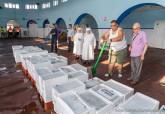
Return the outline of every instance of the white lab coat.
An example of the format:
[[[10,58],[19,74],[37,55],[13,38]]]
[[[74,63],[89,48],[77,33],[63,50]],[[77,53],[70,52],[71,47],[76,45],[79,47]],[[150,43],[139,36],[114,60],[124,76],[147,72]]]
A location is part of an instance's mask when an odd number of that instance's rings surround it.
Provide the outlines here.
[[[79,56],[82,55],[82,51],[83,39],[84,36],[83,33],[76,33],[74,37],[74,47],[73,52],[74,54]]]
[[[86,34],[84,38],[83,48],[82,55],[82,60],[94,60],[94,50],[96,46],[96,39],[93,33],[89,34]]]

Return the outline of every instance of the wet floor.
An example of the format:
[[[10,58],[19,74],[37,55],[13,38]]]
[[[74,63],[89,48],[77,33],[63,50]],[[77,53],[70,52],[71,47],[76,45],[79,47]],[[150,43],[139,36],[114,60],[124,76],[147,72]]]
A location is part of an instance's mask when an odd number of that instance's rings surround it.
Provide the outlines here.
[[[15,40],[0,39],[0,114],[49,114],[45,112],[41,104],[37,95],[37,91],[33,88],[31,82],[25,77],[20,69],[21,68],[16,67],[13,56],[11,46],[20,44],[27,45],[36,45],[49,50],[49,47],[44,45],[39,42],[34,41],[30,39],[13,39]],[[161,105],[165,103],[165,87],[164,87],[160,85],[160,81],[165,75],[165,50],[150,48],[145,59],[146,59],[144,63],[142,74],[140,82],[136,85],[132,86],[137,92],[141,92],[156,99],[160,101]],[[104,78],[104,74],[107,70],[107,63],[106,61],[107,57],[107,53],[106,51],[101,61],[101,63],[97,71],[99,77],[105,80],[107,80],[110,78]],[[117,73],[115,72],[113,77],[112,78],[116,80],[129,86],[131,86],[129,81],[125,80],[130,76],[130,67],[129,62],[127,66],[125,66],[123,74],[124,74],[123,78],[119,79],[117,77]],[[69,53],[64,49],[65,50],[59,50],[58,53],[59,54],[69,58],[69,64],[78,62],[81,63],[81,61],[79,60],[75,60],[73,54]],[[98,51],[96,51],[96,56],[98,53]]]

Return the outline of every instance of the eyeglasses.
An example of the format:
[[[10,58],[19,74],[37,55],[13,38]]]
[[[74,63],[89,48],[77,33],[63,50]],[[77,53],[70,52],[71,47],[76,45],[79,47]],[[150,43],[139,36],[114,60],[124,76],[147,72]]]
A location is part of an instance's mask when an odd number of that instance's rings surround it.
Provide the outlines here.
[[[138,28],[133,28],[133,30],[138,30]]]

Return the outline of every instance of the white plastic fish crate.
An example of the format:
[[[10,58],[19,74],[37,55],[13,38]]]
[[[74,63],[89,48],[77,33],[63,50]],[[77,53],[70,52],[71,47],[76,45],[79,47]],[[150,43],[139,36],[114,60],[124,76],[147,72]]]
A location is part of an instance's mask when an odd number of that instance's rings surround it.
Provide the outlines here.
[[[109,100],[104,99],[99,95],[92,91],[88,90],[86,91],[81,93],[77,93],[78,95],[87,105],[95,110],[95,114],[109,114],[109,113],[113,108],[113,104],[108,101]]]
[[[48,54],[48,51],[44,50],[38,50],[40,51],[35,51],[31,52],[21,53],[20,55],[21,63],[24,58],[38,55],[39,57],[39,55]]]
[[[13,52],[15,50],[19,50],[23,48],[23,45],[13,45],[12,48]]]
[[[89,89],[97,85],[104,83],[105,81],[102,80],[102,79],[95,77],[91,79],[85,81],[84,84],[86,85],[86,89]]]
[[[52,75],[52,73],[50,69],[46,67],[45,67],[43,68],[36,69],[36,71],[34,75],[35,75],[35,80],[36,78],[35,82],[36,80],[36,87],[39,93],[41,93],[42,89],[41,91],[39,85],[39,82],[41,86],[41,82],[40,79],[41,81],[40,77],[43,77],[48,75]]]
[[[76,93],[70,92],[71,93],[64,94],[57,98],[56,106],[55,111],[58,114],[95,114],[94,111],[94,109],[89,107]]]
[[[165,114],[165,105],[163,105],[160,109],[158,114]]]
[[[75,69],[70,66],[63,66],[58,69],[60,69],[67,74],[68,74],[72,73],[76,71],[76,69]]]
[[[85,72],[89,72],[87,71],[87,67],[85,67],[77,63],[78,64],[71,64],[70,66],[77,70],[81,70]]]
[[[68,76],[69,80],[76,79],[78,79],[84,82],[89,79],[89,77],[88,73],[81,70],[80,71],[76,71],[68,74]]]
[[[109,86],[111,88],[119,92],[124,95],[124,100],[126,100],[134,94],[134,89],[125,85],[121,83],[111,79],[112,80],[110,80],[106,82],[105,81],[105,85]]]
[[[54,70],[53,74],[44,76],[39,78],[42,80],[40,80],[39,85],[41,91],[41,95],[43,98],[45,103],[47,103],[51,101],[52,101],[52,87],[58,84],[64,83],[64,82],[68,81],[68,75],[64,73],[64,72],[59,69],[56,69],[56,73],[55,70]]]
[[[73,79],[75,80],[70,80],[61,84],[59,84],[55,85],[52,89],[52,98],[54,106],[56,106],[56,104],[57,98],[63,94],[65,94],[71,92],[71,91],[76,92],[81,92],[87,90],[85,88],[85,84],[79,80],[77,79]]]
[[[116,108],[114,112],[110,113],[113,114],[156,114],[156,113],[159,109],[159,101],[156,100],[152,98],[140,93],[137,93],[131,97],[125,102],[121,104]]]
[[[99,95],[113,104],[114,108],[123,102],[124,98],[124,96],[122,94],[115,90],[103,84],[99,84],[101,85],[98,85],[90,89],[92,91],[93,91]]]
[[[26,51],[22,49],[18,50],[16,50],[13,52],[15,61],[16,63],[20,63],[21,62],[20,55],[19,57],[20,53],[24,53],[23,52],[25,53]]]
[[[33,80],[36,80],[36,75],[35,77],[36,72],[36,68],[40,69],[39,68],[47,67],[51,65],[51,62],[42,58],[38,56],[34,56],[31,58],[26,60],[27,69],[29,74],[32,76]]]
[[[25,69],[26,71],[27,69],[27,63],[28,65],[27,60],[33,57],[34,59],[34,57],[38,59],[35,61],[39,60],[39,58],[43,57],[40,55],[45,55],[49,52],[45,51],[40,51],[42,52],[31,53],[25,54],[21,54],[20,57],[22,65]]]
[[[48,53],[48,51],[44,50],[43,50],[37,47],[33,47],[32,45],[32,47],[30,46],[28,47],[24,47],[24,48],[20,50],[16,50],[15,53],[15,59],[16,63],[21,62],[21,56],[25,56],[24,55],[26,56],[27,54],[30,55],[28,54],[32,55],[36,55],[38,53],[45,53],[43,52]]]

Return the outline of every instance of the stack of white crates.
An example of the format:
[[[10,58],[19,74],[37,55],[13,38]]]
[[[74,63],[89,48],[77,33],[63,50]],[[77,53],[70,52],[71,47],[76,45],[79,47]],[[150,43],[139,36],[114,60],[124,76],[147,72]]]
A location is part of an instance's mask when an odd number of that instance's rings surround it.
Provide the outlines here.
[[[100,84],[104,83],[106,82],[101,79],[96,77],[93,78],[85,81],[84,84],[86,85],[86,89],[89,89]]]
[[[66,66],[65,66],[58,68],[60,69],[68,75],[68,78],[69,80],[78,79],[82,81],[84,81],[88,80],[88,76],[89,77],[87,72],[81,70],[81,68],[77,69],[74,68],[70,65]]]
[[[71,93],[68,93],[64,94],[57,98],[56,105],[56,113],[59,114],[95,114],[94,111],[94,109],[88,106],[76,93],[69,92]],[[103,112],[102,114],[104,114]]]
[[[30,55],[30,56],[43,53],[48,53],[48,51],[40,49],[40,48],[33,46],[26,46],[21,49],[15,50],[14,57],[15,55],[15,61],[16,63],[20,63],[21,61],[21,57],[23,59],[25,57]]]
[[[106,99],[102,97],[95,92],[87,90],[87,91],[80,93],[78,93],[78,95],[81,99],[82,101],[86,103],[89,107],[94,109],[95,110],[95,114],[109,114],[109,112],[111,112],[113,108],[113,104]]]
[[[26,61],[28,68],[28,70],[32,77],[35,81],[38,81],[38,77],[36,76],[38,76],[36,70],[37,69],[39,69],[45,67],[52,69],[56,69],[62,66],[66,66],[68,62],[67,63],[67,59],[60,57],[54,55],[53,57],[52,54],[51,55],[47,55],[35,56],[30,57],[32,58],[27,59],[27,63]]]
[[[23,45],[13,45],[12,48],[13,53],[14,57],[15,59],[16,57],[16,51],[19,50],[23,49]]]
[[[41,79],[40,78],[48,75],[52,75],[52,71],[48,68],[47,67],[43,67],[43,68],[36,69],[36,74],[35,75],[36,79],[35,77],[36,81],[35,79],[37,91],[38,91],[40,94],[42,90],[40,90],[41,80],[40,82]]]
[[[101,84],[99,85],[94,87],[90,89],[92,91],[96,93],[102,97],[110,102],[111,102],[113,108],[114,106],[114,108],[124,101],[124,96],[122,94],[115,90],[103,84]]]
[[[140,93],[137,93],[131,97],[126,101],[118,106],[115,110],[115,111],[110,114],[156,114],[156,110],[157,112],[159,108],[159,101],[156,100]]]
[[[49,60],[45,59],[40,56],[33,56],[31,57],[26,60],[28,73],[30,74],[32,79],[36,81],[36,68],[39,68],[37,69],[44,67],[50,66],[51,62]]]
[[[52,87],[55,85],[63,83],[67,81],[68,81],[68,77],[67,74],[66,74],[62,71],[59,69],[55,69],[53,73],[49,75],[45,75],[41,77],[40,75],[39,80],[40,80],[39,83],[39,87],[41,92],[40,94],[43,98],[45,103],[51,102],[52,100]]]
[[[131,97],[134,93],[134,89],[123,84],[114,80],[110,80],[106,82],[105,81],[105,85],[117,91],[124,96],[124,101]]]
[[[38,55],[38,56],[44,54],[48,54],[48,51],[44,50],[33,50],[33,51],[22,53],[20,55],[20,59],[22,64],[25,69],[26,69],[26,59],[29,57],[33,56]]]
[[[85,84],[79,80],[77,79],[73,79],[75,80],[70,80],[61,84],[55,85],[52,90],[52,99],[54,106],[54,108],[55,112],[56,110],[55,107],[56,109],[56,104],[57,98],[61,96],[63,94],[65,94],[73,91],[74,92],[80,92],[85,91]]]

